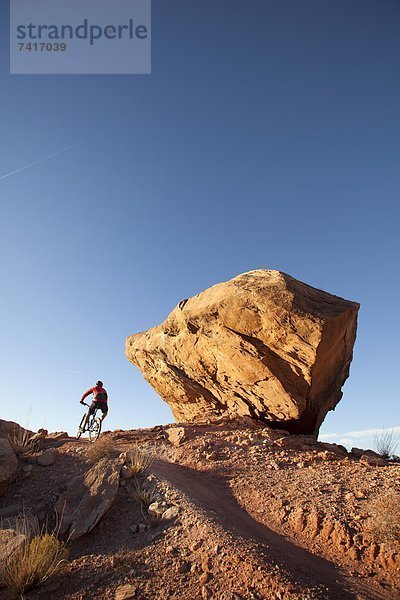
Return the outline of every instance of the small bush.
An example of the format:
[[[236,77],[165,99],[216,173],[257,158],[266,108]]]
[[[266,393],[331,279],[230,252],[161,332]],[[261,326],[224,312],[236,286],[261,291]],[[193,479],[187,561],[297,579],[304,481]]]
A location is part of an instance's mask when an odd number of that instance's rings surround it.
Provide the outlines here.
[[[379,496],[369,503],[369,512],[371,516],[370,529],[376,540],[380,542],[391,540],[400,540],[400,494],[395,492],[390,492],[385,495]]]
[[[137,447],[134,447],[127,452],[126,464],[132,471],[134,475],[137,475],[144,472],[150,467],[154,460],[154,455],[151,454]]]
[[[135,484],[135,488],[133,492],[133,496],[141,505],[141,506],[147,510],[150,505],[155,501],[155,493],[153,490],[143,489],[138,481],[136,479]]]
[[[11,591],[14,595],[21,595],[33,587],[42,583],[57,571],[61,565],[68,557],[68,551],[64,543],[59,541],[56,534],[45,531],[39,532],[30,540],[30,527],[27,517],[23,517],[17,525],[17,533],[22,533],[24,538],[21,543],[10,556],[0,563],[0,583]]]
[[[31,440],[32,434],[23,428],[16,428],[13,433],[8,436],[11,445],[15,453],[19,456],[26,455],[36,451],[39,445],[38,442],[32,442]]]
[[[98,462],[104,458],[114,458],[116,455],[116,451],[113,440],[107,437],[101,437],[96,441],[91,444],[86,451],[86,457],[90,463],[94,464]]]
[[[374,438],[375,446],[377,453],[381,455],[383,459],[387,459],[394,455],[398,444],[398,439],[394,432],[394,429],[390,430],[383,430],[375,433]]]

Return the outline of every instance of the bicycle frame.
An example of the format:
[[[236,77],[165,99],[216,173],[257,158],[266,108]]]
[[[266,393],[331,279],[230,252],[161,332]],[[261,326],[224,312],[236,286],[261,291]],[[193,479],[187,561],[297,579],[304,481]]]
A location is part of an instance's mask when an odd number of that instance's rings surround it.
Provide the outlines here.
[[[97,415],[98,408],[96,407],[92,415],[90,415],[88,411],[84,414],[80,423],[77,434],[77,439],[79,439],[83,433],[88,432],[89,434],[89,440],[92,442],[97,440],[99,436],[101,431],[102,421]],[[90,406],[85,402],[81,403],[90,408]]]

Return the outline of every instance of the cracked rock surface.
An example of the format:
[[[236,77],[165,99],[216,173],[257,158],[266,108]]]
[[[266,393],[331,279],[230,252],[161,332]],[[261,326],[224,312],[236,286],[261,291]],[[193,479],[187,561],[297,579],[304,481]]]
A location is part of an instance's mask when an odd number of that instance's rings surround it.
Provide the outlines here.
[[[270,270],[254,270],[212,287],[189,299],[182,300],[161,325],[128,337],[126,343],[126,355],[142,372],[145,378],[169,405],[176,420],[181,423],[214,421],[227,417],[248,417],[293,433],[316,434],[328,411],[333,409],[342,397],[341,389],[348,376],[356,334],[358,303],[345,300],[305,284],[282,272]]]

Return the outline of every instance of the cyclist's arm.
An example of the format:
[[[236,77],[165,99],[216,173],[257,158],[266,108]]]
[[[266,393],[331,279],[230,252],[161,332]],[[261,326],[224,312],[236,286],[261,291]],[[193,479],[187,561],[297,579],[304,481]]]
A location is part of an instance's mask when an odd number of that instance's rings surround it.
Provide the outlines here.
[[[83,394],[80,401],[82,403],[85,399],[88,396],[93,393],[94,389],[95,388],[92,388],[90,389]]]

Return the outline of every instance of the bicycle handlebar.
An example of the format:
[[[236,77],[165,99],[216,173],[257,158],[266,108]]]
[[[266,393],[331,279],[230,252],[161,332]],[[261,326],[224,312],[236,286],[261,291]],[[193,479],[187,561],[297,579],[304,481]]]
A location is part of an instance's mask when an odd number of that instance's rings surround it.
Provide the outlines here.
[[[91,406],[85,402],[80,403],[84,405],[86,406],[89,407]]]

